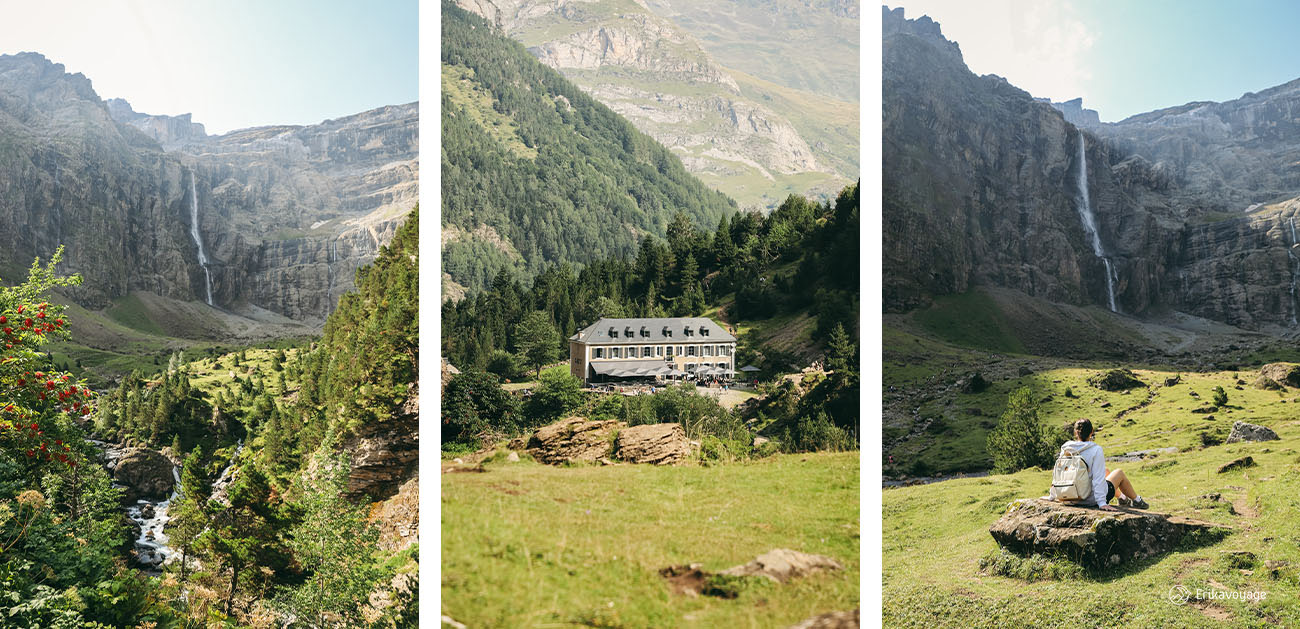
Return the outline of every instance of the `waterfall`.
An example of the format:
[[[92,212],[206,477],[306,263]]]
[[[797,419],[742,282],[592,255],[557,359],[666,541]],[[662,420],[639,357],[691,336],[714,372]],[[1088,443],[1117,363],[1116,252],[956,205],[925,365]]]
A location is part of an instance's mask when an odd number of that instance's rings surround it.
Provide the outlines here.
[[[208,263],[208,259],[205,253],[199,227],[198,208],[195,175],[191,169],[191,228],[190,233],[197,247],[197,259],[205,275],[206,303],[211,306],[213,302],[211,279]]]
[[[1106,270],[1108,302],[1109,309],[1113,312],[1118,312],[1116,303],[1114,283],[1115,277],[1112,261],[1107,255],[1102,244],[1090,200],[1088,185],[1085,139],[1082,130],[1078,130],[1079,145],[1078,154],[1079,173],[1078,178],[1078,211],[1086,234],[1090,240],[1095,256],[1101,259]]]
[[[1287,249],[1288,257],[1290,261],[1290,293],[1292,308],[1292,312],[1291,323],[1293,327],[1298,326],[1297,315],[1298,306],[1296,292],[1296,282],[1297,258],[1294,252],[1294,248],[1297,244],[1296,230],[1294,222],[1294,215],[1289,219],[1290,237],[1290,245]]]

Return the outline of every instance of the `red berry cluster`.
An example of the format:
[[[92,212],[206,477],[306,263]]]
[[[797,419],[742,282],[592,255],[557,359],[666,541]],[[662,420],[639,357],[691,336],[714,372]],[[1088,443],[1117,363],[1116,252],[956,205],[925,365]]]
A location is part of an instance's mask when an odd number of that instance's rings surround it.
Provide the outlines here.
[[[37,304],[37,312],[32,316],[23,317],[20,322],[16,319],[11,326],[8,316],[0,315],[0,330],[5,337],[5,349],[13,349],[13,342],[21,342],[23,332],[29,332],[39,337],[43,337],[47,333],[62,329],[65,323],[63,317],[56,317],[51,320],[47,310],[50,304],[46,303]],[[27,309],[25,305],[19,305],[15,312],[20,315],[26,313]],[[13,325],[18,325],[18,330],[14,329]]]

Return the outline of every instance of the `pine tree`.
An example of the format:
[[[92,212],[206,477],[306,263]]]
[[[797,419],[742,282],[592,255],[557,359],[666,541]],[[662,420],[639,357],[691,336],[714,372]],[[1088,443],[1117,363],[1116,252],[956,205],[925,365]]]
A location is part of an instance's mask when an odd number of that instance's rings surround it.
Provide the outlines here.
[[[536,373],[540,376],[540,367],[556,357],[559,341],[559,336],[552,326],[545,312],[533,311],[528,314],[515,329],[517,351],[528,364],[535,367]]]
[[[346,453],[333,454],[331,444],[325,444],[300,482],[304,492],[300,506],[303,513],[301,521],[287,532],[288,546],[297,562],[309,575],[301,586],[282,588],[274,599],[280,608],[312,626],[360,626],[365,625],[360,602],[365,601],[383,573],[373,558],[373,550],[378,539],[378,531],[367,521],[365,507],[351,504],[344,495],[351,465]]]

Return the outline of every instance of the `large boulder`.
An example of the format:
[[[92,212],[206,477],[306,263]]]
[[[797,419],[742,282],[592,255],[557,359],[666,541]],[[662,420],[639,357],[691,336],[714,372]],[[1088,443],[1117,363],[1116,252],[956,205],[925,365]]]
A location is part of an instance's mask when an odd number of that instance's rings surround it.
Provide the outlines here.
[[[620,430],[615,442],[615,456],[624,461],[635,463],[650,463],[658,465],[676,464],[689,460],[691,453],[691,446],[681,425],[676,423],[663,423],[633,426]]]
[[[990,527],[990,533],[1001,546],[1020,555],[1040,554],[1065,557],[1091,570],[1108,569],[1132,560],[1155,556],[1174,549],[1185,543],[1208,543],[1222,538],[1231,529],[1218,524],[1156,513],[1125,509],[1110,511],[1069,506],[1046,499],[1025,499],[1013,502],[1004,516]]]
[[[1235,421],[1230,434],[1225,443],[1234,443],[1244,441],[1260,441],[1279,440],[1279,437],[1272,429],[1262,426],[1239,421]]]
[[[1145,387],[1145,383],[1138,379],[1132,371],[1127,369],[1113,369],[1108,371],[1096,374],[1088,378],[1088,383],[1095,388],[1107,391],[1120,391],[1134,388]]]
[[[613,420],[591,421],[581,417],[570,417],[538,429],[528,443],[528,452],[539,461],[550,464],[559,464],[572,461],[585,461],[594,462],[609,455],[611,450],[615,432],[625,427],[625,423]]]
[[[1300,387],[1300,365],[1289,363],[1273,363],[1262,366],[1260,370],[1260,375],[1255,386],[1262,388],[1267,388],[1261,385],[1261,381],[1270,381],[1280,386]]]
[[[140,499],[163,500],[170,494],[175,483],[173,463],[163,454],[155,450],[144,448],[127,448],[117,461],[113,473],[114,480],[125,486],[123,500],[128,503],[133,503]]]

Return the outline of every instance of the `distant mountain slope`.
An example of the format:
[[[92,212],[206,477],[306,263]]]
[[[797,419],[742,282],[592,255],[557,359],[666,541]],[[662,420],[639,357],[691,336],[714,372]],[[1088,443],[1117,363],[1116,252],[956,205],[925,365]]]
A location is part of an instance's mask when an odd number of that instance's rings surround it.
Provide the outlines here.
[[[37,256],[49,256],[59,244],[67,245],[66,272],[83,274],[86,283],[69,293],[81,305],[98,310],[137,290],[175,300],[206,302],[210,277],[213,306],[251,316],[267,311],[319,326],[340,294],[350,289],[355,269],[371,260],[418,198],[418,108],[415,103],[378,109],[315,125],[264,127],[210,137],[187,117],[140,115],[123,100],[102,101],[87,78],[34,53],[0,56],[0,277],[10,281]],[[206,272],[199,260],[196,230],[208,261]]]
[[[771,71],[781,56],[797,54],[802,63],[831,67],[857,81],[856,61],[851,72],[835,65],[846,45],[825,54],[833,61],[820,65],[815,45],[804,48],[786,43],[788,22],[770,23],[765,32],[757,23],[771,16],[764,10],[742,9],[734,18],[747,26],[724,45],[738,51],[749,35],[759,39],[751,44],[759,63],[742,65],[745,71],[727,69],[695,38],[708,32],[683,28],[636,0],[560,0],[460,0],[458,4],[491,20],[541,60],[679,155],[686,167],[711,186],[735,198],[745,208],[772,209],[790,194],[833,195],[858,176],[858,113],[856,99],[847,102],[838,94],[804,90],[805,86],[788,80],[788,71],[801,63],[788,64],[781,73]]]
[[[503,268],[533,276],[550,262],[582,263],[617,254],[634,255],[641,235],[663,235],[675,212],[683,212],[699,226],[711,228],[735,209],[735,203],[689,174],[673,154],[553,70],[545,66],[481,18],[444,1],[442,27],[442,205],[444,270],[454,284],[444,282],[444,295],[466,288],[481,289]]]

